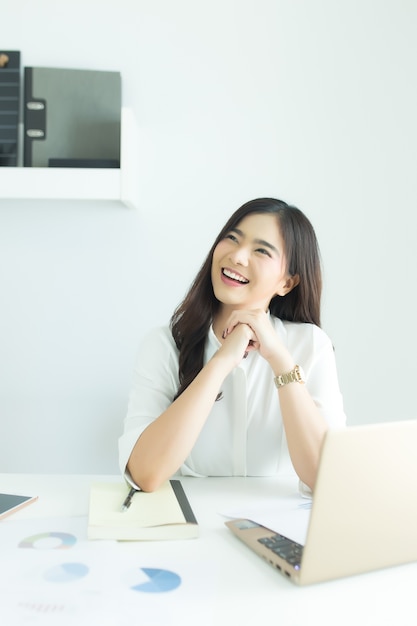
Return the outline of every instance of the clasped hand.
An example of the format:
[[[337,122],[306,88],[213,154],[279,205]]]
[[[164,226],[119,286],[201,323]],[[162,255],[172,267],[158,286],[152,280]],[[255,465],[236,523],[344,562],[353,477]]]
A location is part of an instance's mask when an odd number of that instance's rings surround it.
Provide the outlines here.
[[[261,356],[267,360],[268,362],[278,357],[286,351],[277,334],[270,320],[269,314],[260,309],[258,310],[234,310],[227,320],[223,333],[223,345],[221,350],[235,356],[235,366],[251,351],[258,350]]]

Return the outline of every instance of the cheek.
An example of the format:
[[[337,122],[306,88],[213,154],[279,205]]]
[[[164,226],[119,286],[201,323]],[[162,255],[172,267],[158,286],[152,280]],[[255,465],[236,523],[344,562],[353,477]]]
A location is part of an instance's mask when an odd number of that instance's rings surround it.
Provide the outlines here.
[[[273,268],[269,268],[268,272],[264,271],[263,276],[265,281],[265,285],[267,285],[274,292],[281,287],[283,280],[283,275],[282,268],[278,266]]]
[[[214,264],[217,262],[226,254],[227,250],[227,243],[226,245],[224,241],[222,241],[216,246],[215,250],[214,248],[212,263]]]

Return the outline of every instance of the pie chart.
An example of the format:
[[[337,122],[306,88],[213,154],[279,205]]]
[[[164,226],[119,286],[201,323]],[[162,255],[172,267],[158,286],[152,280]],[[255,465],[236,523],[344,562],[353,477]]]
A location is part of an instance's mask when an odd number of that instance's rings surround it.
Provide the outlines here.
[[[18,545],[19,548],[46,549],[67,549],[73,546],[77,540],[75,536],[69,533],[57,532],[46,532],[23,539]]]
[[[55,566],[47,570],[44,575],[45,581],[57,583],[66,583],[75,581],[84,577],[89,573],[89,569],[84,563],[70,562],[68,563],[63,563]]]
[[[179,575],[173,572],[168,570],[149,568],[142,568],[136,573],[140,573],[140,579],[147,578],[142,582],[131,585],[131,589],[138,592],[151,593],[162,593],[174,590],[181,584],[181,579]]]

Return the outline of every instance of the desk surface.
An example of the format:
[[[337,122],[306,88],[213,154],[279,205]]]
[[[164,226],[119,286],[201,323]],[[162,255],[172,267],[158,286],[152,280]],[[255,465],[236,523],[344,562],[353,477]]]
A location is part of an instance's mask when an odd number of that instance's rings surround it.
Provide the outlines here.
[[[4,579],[9,587],[8,604],[11,616],[7,626],[29,624],[94,624],[117,626],[137,615],[143,618],[138,623],[148,626],[248,624],[253,620],[257,624],[280,624],[287,626],[365,624],[369,626],[416,625],[417,611],[414,599],[417,577],[417,563],[411,564],[302,588],[296,586],[239,542],[225,526],[222,513],[235,503],[246,501],[262,501],[277,494],[288,495],[296,489],[294,482],[273,478],[210,478],[202,479],[183,477],[182,482],[200,526],[200,538],[191,540],[162,542],[139,542],[98,546],[101,542],[80,542],[77,555],[84,560],[89,549],[88,558],[107,564],[101,569],[100,582],[94,589],[77,587],[80,595],[74,595],[78,582],[56,585],[49,597],[44,585],[27,586],[33,596],[25,603],[22,590],[32,574],[41,567],[40,550],[25,551],[25,560],[7,579],[4,570],[0,582],[4,594]],[[0,474],[0,491],[39,495],[39,500],[0,523],[0,536],[20,528],[27,534],[36,534],[42,523],[59,519],[75,520],[85,530],[91,481],[121,480],[118,476],[69,476]],[[139,567],[175,571],[181,574],[182,584],[170,592],[127,595],[116,583],[115,572],[123,560],[123,566],[134,562]],[[64,550],[49,550],[48,567],[55,566],[63,559]],[[68,563],[75,558],[68,549],[65,554]]]

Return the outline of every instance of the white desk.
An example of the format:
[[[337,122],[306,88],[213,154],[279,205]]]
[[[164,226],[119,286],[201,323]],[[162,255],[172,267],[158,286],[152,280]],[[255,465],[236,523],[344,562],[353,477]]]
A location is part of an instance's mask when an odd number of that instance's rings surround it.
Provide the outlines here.
[[[224,519],[220,514],[233,504],[248,498],[263,500],[278,493],[287,494],[295,488],[295,484],[273,479],[241,478],[181,478],[182,482],[200,526],[200,538],[192,540],[163,542],[118,543],[103,556],[97,542],[83,542],[91,551],[92,558],[106,563],[101,572],[102,595],[99,588],[87,590],[96,599],[84,609],[76,604],[77,582],[62,586],[59,591],[61,602],[65,603],[66,594],[71,599],[70,608],[52,615],[45,609],[44,615],[39,607],[24,606],[16,590],[16,576],[24,577],[23,583],[28,584],[28,570],[24,568],[10,577],[11,595],[2,586],[2,598],[7,596],[10,615],[4,624],[8,626],[28,624],[78,624],[96,624],[114,626],[127,623],[148,626],[192,625],[205,626],[242,624],[297,626],[321,625],[326,626],[364,625],[371,626],[415,626],[417,622],[415,596],[417,585],[417,563],[302,588],[297,587],[243,545],[224,525]],[[20,524],[35,531],[46,518],[78,519],[78,524],[86,524],[90,484],[94,480],[120,480],[120,477],[71,475],[67,476],[37,476],[0,474],[0,491],[39,495],[39,500],[0,523],[0,536]],[[123,595],[115,581],[117,568],[128,558],[140,568],[145,567],[177,570],[183,581],[178,589],[165,593]],[[54,558],[68,558],[71,551],[55,550]],[[44,594],[40,602],[49,602]],[[2,558],[0,568],[5,566]]]

